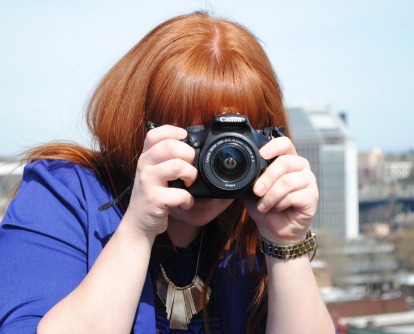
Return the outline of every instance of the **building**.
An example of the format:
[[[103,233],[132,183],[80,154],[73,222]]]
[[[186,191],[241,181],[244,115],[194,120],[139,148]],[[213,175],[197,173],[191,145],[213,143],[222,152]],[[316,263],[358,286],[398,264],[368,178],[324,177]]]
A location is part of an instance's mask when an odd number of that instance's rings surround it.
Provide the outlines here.
[[[338,286],[364,286],[367,291],[376,294],[382,293],[384,289],[389,289],[398,279],[398,271],[399,265],[395,256],[396,249],[392,243],[383,241],[378,241],[374,239],[361,238],[347,242],[338,253],[346,257],[347,261],[343,265],[341,269],[342,273],[337,282]]]
[[[357,151],[356,142],[346,125],[345,114],[340,116],[333,113],[325,106],[313,108],[288,108],[291,133],[298,153],[309,160],[311,167],[317,178],[320,194],[318,212],[313,223],[314,228],[328,232],[332,237],[338,240],[348,240],[358,237],[359,231],[357,161]]]
[[[414,167],[414,163],[410,161],[387,161],[384,165],[384,178],[385,182],[396,182],[400,180],[408,178],[411,174],[412,171]]]
[[[414,161],[413,161],[406,157],[402,158],[397,155],[385,155],[380,149],[376,148],[358,154],[358,175],[360,184],[379,183],[388,184],[397,182],[401,180],[409,178],[414,169]]]
[[[10,193],[13,188],[19,181],[21,177],[23,168],[18,163],[0,160],[0,221],[5,210],[7,204],[9,200]]]
[[[358,155],[358,174],[359,182],[365,184],[367,183],[382,182],[384,178],[384,169],[385,157],[383,152],[379,148],[375,148],[364,152],[360,152]]]

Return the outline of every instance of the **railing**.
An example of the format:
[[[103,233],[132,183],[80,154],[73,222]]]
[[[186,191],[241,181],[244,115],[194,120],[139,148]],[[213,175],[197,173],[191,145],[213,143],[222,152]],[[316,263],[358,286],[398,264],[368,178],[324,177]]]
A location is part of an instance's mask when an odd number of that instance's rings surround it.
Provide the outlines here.
[[[403,215],[409,215],[414,213],[414,196],[413,195],[409,196],[403,196],[384,198],[371,199],[359,200],[359,219],[360,223],[381,222],[389,221],[393,220],[397,217]]]
[[[393,332],[388,331],[386,332],[379,329],[363,328],[359,328],[350,326],[347,331],[346,334],[392,334]],[[395,332],[394,334],[398,334],[396,333]]]

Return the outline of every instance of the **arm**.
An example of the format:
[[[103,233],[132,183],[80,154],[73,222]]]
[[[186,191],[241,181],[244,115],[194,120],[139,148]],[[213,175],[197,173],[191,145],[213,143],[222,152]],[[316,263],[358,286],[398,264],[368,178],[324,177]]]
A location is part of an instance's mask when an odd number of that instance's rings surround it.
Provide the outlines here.
[[[262,157],[266,159],[278,157],[259,178],[254,187],[255,194],[262,198],[256,203],[250,201],[246,203],[249,214],[255,221],[258,227],[260,235],[278,245],[292,245],[305,240],[306,234],[317,208],[318,192],[315,177],[310,170],[309,163],[304,159],[298,156],[292,142],[286,137],[274,139],[262,148],[260,152]],[[309,260],[307,256],[289,260],[280,260],[266,255],[266,263],[269,277],[268,284],[268,302],[267,332],[293,334],[306,332],[308,334],[331,334],[335,332],[333,323],[320,295]]]
[[[169,207],[180,206],[184,208],[192,206],[192,196],[182,189],[167,188],[168,181],[179,177],[190,183],[196,176],[196,170],[191,164],[195,152],[187,145],[176,140],[185,137],[186,133],[171,126],[165,126],[153,130],[147,136],[142,154],[139,159],[134,186],[129,206],[118,228],[83,281],[71,293],[52,308],[43,318],[38,327],[38,333],[130,333],[147,272],[151,248],[156,235],[163,232],[167,228]]]
[[[136,310],[145,280],[153,239],[136,233],[126,217],[121,223],[111,239],[105,247],[90,271],[80,285],[50,310],[41,320],[38,327],[38,333],[91,333],[95,332],[104,333],[130,333]]]
[[[320,296],[319,290],[313,274],[309,259],[305,256],[292,260],[280,260],[271,258],[266,256],[266,262],[269,276],[268,289],[268,298],[269,302],[267,326],[267,333],[288,333],[331,334],[335,333],[334,327],[329,314]]]

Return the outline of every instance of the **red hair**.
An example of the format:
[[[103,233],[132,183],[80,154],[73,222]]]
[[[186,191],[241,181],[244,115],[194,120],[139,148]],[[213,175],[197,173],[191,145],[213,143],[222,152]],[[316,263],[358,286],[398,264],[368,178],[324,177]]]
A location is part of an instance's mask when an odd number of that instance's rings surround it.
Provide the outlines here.
[[[247,115],[253,127],[259,129],[268,126],[286,126],[287,122],[281,91],[275,74],[263,49],[255,37],[246,29],[238,24],[221,19],[216,19],[202,12],[176,17],[161,24],[151,31],[137,44],[105,75],[92,96],[87,111],[87,123],[99,150],[94,151],[68,144],[50,144],[32,150],[27,160],[31,161],[43,158],[66,159],[100,171],[103,162],[129,178],[133,178],[139,156],[142,150],[145,137],[145,123],[150,121],[162,124],[171,124],[183,127],[199,124],[207,125],[216,114],[231,112]],[[235,245],[244,255],[254,257],[256,253],[257,231],[255,224],[246,214],[241,201],[235,201],[231,207],[218,219],[228,234],[229,241],[223,251]],[[249,327],[256,327],[253,315],[258,313],[266,294],[266,273],[262,271]]]
[[[174,18],[160,25],[150,32],[123,57],[105,76],[93,95],[88,107],[88,125],[107,161],[112,165],[121,165],[130,176],[134,175],[138,157],[142,149],[145,136],[144,124],[149,121],[164,124],[171,124],[183,127],[198,124],[208,124],[213,116],[225,112],[238,112],[248,116],[253,126],[257,128],[272,125],[287,125],[280,89],[269,61],[262,48],[253,35],[238,25],[224,20],[214,19],[205,13],[195,13]]]

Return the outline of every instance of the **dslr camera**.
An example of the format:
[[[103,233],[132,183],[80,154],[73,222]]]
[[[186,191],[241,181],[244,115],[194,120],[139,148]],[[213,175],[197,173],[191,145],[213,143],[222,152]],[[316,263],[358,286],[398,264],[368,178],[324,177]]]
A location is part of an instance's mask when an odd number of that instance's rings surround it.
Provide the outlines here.
[[[257,198],[252,189],[254,183],[260,175],[274,159],[270,160],[263,160],[259,154],[259,149],[273,138],[285,135],[285,127],[267,127],[261,130],[256,130],[251,127],[248,117],[238,114],[222,114],[215,117],[210,127],[206,128],[202,125],[190,126],[186,128],[188,135],[183,141],[195,149],[195,158],[194,165],[199,173],[197,179],[190,187],[186,187],[183,181],[179,179],[169,182],[169,186],[188,190],[195,198],[252,199]],[[147,123],[147,129],[149,130],[160,125],[153,123]]]

